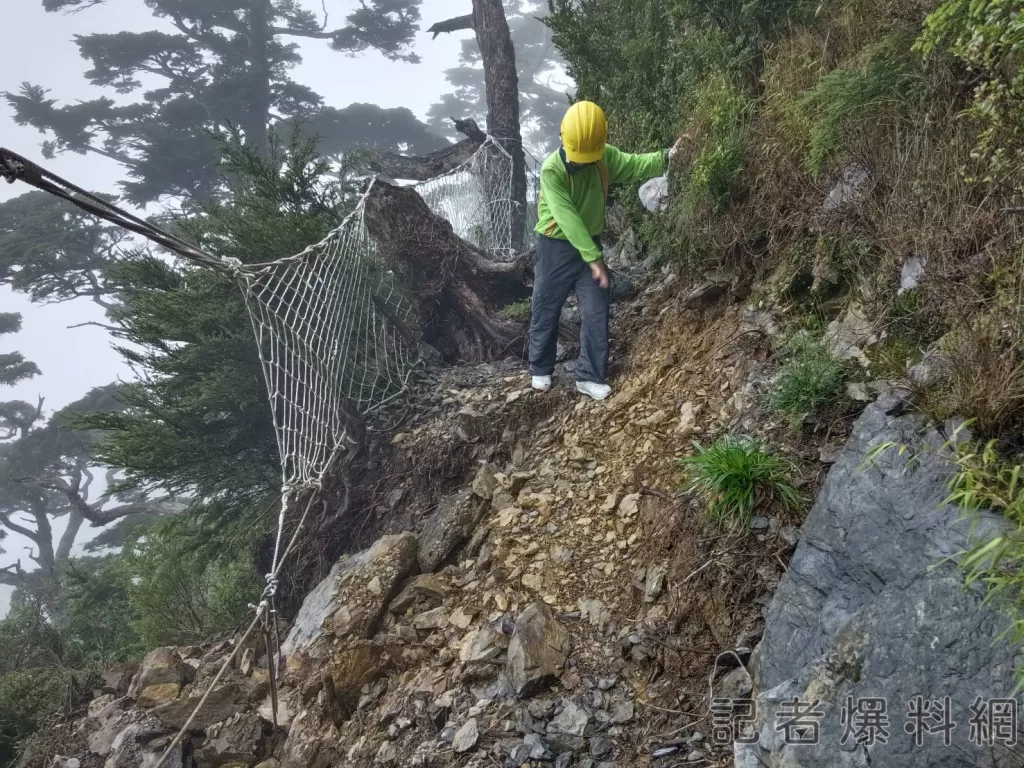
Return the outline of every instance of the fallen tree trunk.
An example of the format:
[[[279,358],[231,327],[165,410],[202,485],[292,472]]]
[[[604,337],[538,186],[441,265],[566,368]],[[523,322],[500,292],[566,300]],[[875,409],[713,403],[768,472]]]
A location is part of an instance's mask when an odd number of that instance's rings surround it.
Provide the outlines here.
[[[530,291],[525,284],[523,266],[518,262],[499,263],[491,261],[481,250],[457,236],[449,222],[433,213],[413,188],[393,186],[379,180],[372,187],[367,198],[366,226],[387,258],[407,277],[417,296],[425,341],[437,349],[447,362],[484,360],[523,352],[525,340],[520,326],[496,314],[504,306],[529,297]]]
[[[418,156],[401,155],[388,152],[375,152],[367,159],[367,165],[371,171],[395,179],[425,181],[447,173],[468,161],[479,149],[486,139],[486,135],[473,119],[459,120],[452,118],[457,130],[465,135],[466,139],[426,155]]]

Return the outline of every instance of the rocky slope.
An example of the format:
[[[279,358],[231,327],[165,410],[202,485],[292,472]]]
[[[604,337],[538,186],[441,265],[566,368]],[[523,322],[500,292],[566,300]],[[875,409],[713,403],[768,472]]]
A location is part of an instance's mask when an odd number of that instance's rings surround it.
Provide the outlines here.
[[[855,622],[883,603],[870,596],[900,593],[873,588],[912,561],[914,594],[927,601],[926,561],[956,546],[954,539],[936,547],[946,521],[924,513],[944,479],[937,475],[898,491],[908,476],[893,471],[866,481],[851,469],[868,443],[883,436],[876,410],[866,413],[808,522],[799,562],[814,565],[816,553],[836,551],[834,590],[805,567],[782,578],[801,523],[765,509],[750,531],[728,533],[706,522],[696,501],[682,496],[675,459],[701,441],[729,431],[762,434],[802,460],[800,486],[810,499],[851,429],[851,420],[812,425],[797,437],[760,411],[760,395],[772,382],[772,341],[780,319],[742,303],[748,292],[739,281],[719,274],[688,287],[668,273],[618,313],[617,333],[633,342],[618,363],[617,394],[605,404],[578,400],[562,373],[552,393],[532,393],[522,372],[494,365],[448,371],[424,388],[409,420],[391,430],[392,459],[381,467],[392,533],[340,561],[309,596],[288,631],[275,725],[264,646],[253,642],[218,686],[172,765],[309,768],[333,766],[474,766],[622,768],[637,766],[733,765],[733,743],[711,714],[711,698],[744,699],[756,683],[764,711],[771,712],[779,693],[808,691],[805,677],[847,626],[866,628],[879,637],[862,664],[861,690],[894,671],[875,660],[913,643],[914,665],[936,666],[961,625],[954,623],[936,644],[922,632],[887,631],[887,612]],[[61,725],[65,751],[81,767],[152,767],[231,649],[228,642],[206,648],[158,649],[133,674],[113,672],[83,718]],[[857,526],[835,525],[832,518],[865,513],[850,500],[865,481],[894,486],[876,505],[891,514],[884,534],[894,545],[883,549],[846,540]],[[773,743],[769,727],[762,727],[762,751],[738,750],[742,765],[906,765],[900,753],[846,751],[863,762],[832,762],[831,743],[806,764]],[[1009,674],[1009,658],[991,650],[992,619],[970,619],[983,628],[971,670],[987,676],[986,692]],[[469,464],[473,469],[437,499],[426,490]],[[892,512],[900,493],[915,497],[917,514]],[[934,537],[914,537],[908,519],[927,519]],[[952,602],[951,580],[943,597],[968,611],[977,598]],[[916,557],[907,562],[901,541]]]

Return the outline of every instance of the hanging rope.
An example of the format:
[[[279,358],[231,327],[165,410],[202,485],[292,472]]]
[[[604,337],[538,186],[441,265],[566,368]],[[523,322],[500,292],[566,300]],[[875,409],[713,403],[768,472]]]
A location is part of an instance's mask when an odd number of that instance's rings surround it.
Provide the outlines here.
[[[267,586],[256,609],[256,615],[228,657],[224,661],[215,677],[188,719],[168,746],[154,768],[161,768],[185,735],[213,691],[256,627],[264,622],[276,592],[277,582],[281,568],[292,552],[307,518],[316,494],[310,493],[309,499],[288,545],[275,570],[267,576]],[[274,717],[276,725],[276,689],[272,693],[274,704]],[[276,668],[272,674],[274,684],[276,684]],[[276,664],[275,660],[269,659],[271,666]]]
[[[177,236],[120,208],[50,172],[8,149],[0,147],[0,176],[10,183],[20,181],[67,201],[91,214],[150,239],[167,249],[187,259],[221,271],[231,272],[236,267],[227,260],[220,259],[204,252]]]

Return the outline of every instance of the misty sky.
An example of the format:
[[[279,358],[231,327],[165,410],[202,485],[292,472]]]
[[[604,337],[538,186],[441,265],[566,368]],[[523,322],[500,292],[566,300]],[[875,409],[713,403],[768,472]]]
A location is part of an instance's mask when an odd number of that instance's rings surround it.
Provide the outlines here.
[[[72,38],[79,33],[165,29],[162,21],[153,17],[141,0],[118,0],[71,15],[44,13],[41,0],[8,0],[5,9],[5,27],[18,33],[6,35],[0,50],[0,91],[16,91],[21,82],[28,81],[50,89],[50,97],[64,103],[112,94],[109,90],[93,88],[81,74],[88,68]],[[33,401],[42,394],[48,413],[78,399],[89,389],[130,375],[111,346],[108,334],[98,327],[68,328],[72,325],[104,319],[101,309],[87,300],[44,307],[31,306],[25,297],[0,288],[0,310],[24,313],[22,333],[2,338],[0,352],[16,349],[38,364],[44,375],[0,394],[0,398]],[[424,120],[428,107],[449,89],[443,71],[458,64],[459,41],[473,33],[468,31],[432,40],[429,34],[419,33],[415,48],[422,60],[418,65],[390,61],[373,51],[354,58],[332,51],[325,41],[299,41],[304,62],[293,71],[293,78],[322,95],[326,105],[341,108],[353,102],[370,102],[385,107],[406,106]],[[115,193],[123,171],[115,162],[97,156],[67,154],[48,161],[42,157],[39,146],[43,136],[31,128],[17,126],[5,102],[0,105],[0,143],[87,189]],[[470,11],[470,0],[422,0],[423,26]],[[0,556],[0,567],[20,559],[27,565],[27,540],[10,534],[3,545],[8,553]],[[324,0],[333,23],[339,23],[356,4],[355,0]],[[0,201],[31,191],[28,186],[0,184]],[[0,586],[0,615],[6,612],[10,589]],[[79,537],[78,549],[96,530],[84,527]],[[55,536],[64,528],[60,520],[54,522]],[[320,11],[320,0],[308,5]]]

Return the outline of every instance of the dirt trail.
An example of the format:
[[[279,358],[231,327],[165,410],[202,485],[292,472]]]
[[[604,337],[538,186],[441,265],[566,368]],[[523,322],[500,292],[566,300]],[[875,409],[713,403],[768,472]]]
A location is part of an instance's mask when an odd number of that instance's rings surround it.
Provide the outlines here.
[[[742,305],[719,301],[701,311],[690,311],[670,278],[619,311],[616,337],[631,343],[617,366],[616,395],[602,404],[577,397],[567,376],[558,374],[552,392],[533,393],[523,372],[487,366],[447,371],[431,415],[398,436],[398,464],[445,463],[453,441],[490,460],[473,485],[487,507],[469,544],[421,590],[392,606],[383,630],[428,651],[400,674],[369,688],[361,716],[342,727],[341,740],[353,765],[393,762],[397,765],[551,765],[620,766],[664,765],[727,763],[726,750],[713,745],[708,711],[709,679],[718,658],[719,680],[738,664],[732,649],[745,661],[762,630],[762,613],[785,567],[799,521],[764,512],[754,532],[729,533],[704,519],[698,502],[683,495],[677,458],[692,452],[692,440],[709,441],[730,430],[789,440],[785,431],[758,412],[758,388],[765,378],[771,348],[765,335],[744,330]],[[517,704],[502,700],[509,684],[500,671],[514,621],[539,600],[570,633],[573,646],[564,671],[555,686]],[[801,484],[808,495],[818,486],[820,444],[810,441],[787,447],[809,459]],[[478,735],[472,748],[460,754],[459,728],[470,720]],[[418,718],[411,701],[446,710],[443,719]],[[737,669],[722,684],[732,693],[742,692],[745,673]],[[480,633],[497,630],[494,648],[486,648]],[[464,660],[487,656],[484,666]]]
[[[728,432],[758,435],[802,461],[799,486],[810,500],[819,485],[829,447],[846,437],[841,419],[795,437],[761,408],[774,371],[772,318],[744,307],[729,290],[687,289],[669,274],[615,312],[613,398],[599,404],[580,397],[563,369],[549,393],[532,392],[525,371],[514,362],[459,367],[426,374],[402,409],[392,409],[373,428],[371,484],[361,519],[346,518],[354,546],[306,598],[286,643],[287,668],[281,678],[278,729],[272,727],[269,672],[263,646],[249,648],[214,692],[220,702],[186,748],[204,768],[237,758],[259,768],[457,768],[635,768],[641,766],[732,765],[731,753],[709,717],[710,695],[741,699],[751,692],[747,667],[754,664],[765,611],[798,537],[798,521],[770,507],[758,510],[749,531],[729,531],[706,519],[701,502],[685,494],[678,458]],[[126,696],[121,683],[107,685],[84,718],[62,724],[52,737],[64,754],[101,755],[109,768],[132,768],[162,751],[181,711],[191,711],[232,647],[223,642],[200,648],[158,649],[145,659]],[[173,685],[142,685],[171,675]]]

